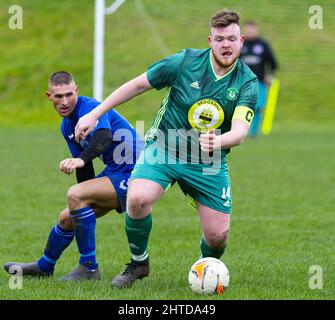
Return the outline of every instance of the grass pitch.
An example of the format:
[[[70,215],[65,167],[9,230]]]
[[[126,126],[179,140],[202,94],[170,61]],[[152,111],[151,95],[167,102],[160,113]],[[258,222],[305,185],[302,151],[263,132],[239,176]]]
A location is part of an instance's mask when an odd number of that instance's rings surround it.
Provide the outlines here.
[[[134,5],[140,1],[134,0],[125,3],[117,13],[106,18],[106,73],[105,96],[118,85],[141,72],[163,55],[151,32],[153,28],[144,23],[150,16],[160,37],[171,54],[185,47],[207,47],[208,23],[210,15],[224,6],[239,11],[243,22],[251,19],[260,23],[263,36],[270,41],[279,60],[278,77],[282,84],[276,116],[275,131],[270,137],[247,141],[229,155],[233,193],[232,225],[229,245],[223,258],[231,273],[230,289],[222,296],[196,296],[187,286],[187,271],[199,255],[200,228],[198,217],[176,186],[155,207],[153,214],[153,228],[149,244],[151,260],[151,276],[138,282],[129,290],[113,290],[109,281],[121,270],[129,259],[123,216],[113,213],[97,221],[97,256],[103,276],[102,281],[95,283],[61,283],[57,279],[72,270],[77,264],[78,254],[75,242],[68,248],[57,264],[55,275],[52,279],[24,279],[22,290],[9,289],[9,277],[4,271],[0,272],[0,299],[335,299],[334,234],[334,145],[333,100],[335,66],[333,32],[335,23],[333,18],[334,0],[324,0],[319,3],[323,7],[324,26],[322,30],[313,30],[308,27],[310,2],[306,0],[284,1],[205,1],[143,0],[146,17]],[[12,260],[30,262],[41,256],[51,227],[56,223],[59,212],[66,204],[65,197],[68,187],[75,183],[75,179],[59,172],[58,163],[70,154],[59,132],[55,129],[43,129],[36,126],[55,126],[59,119],[45,98],[46,81],[52,71],[66,69],[73,73],[84,95],[91,95],[92,82],[94,1],[88,0],[56,1],[2,0],[0,4],[0,38],[3,49],[0,53],[0,135],[0,234],[1,264]],[[144,119],[148,128],[162,98],[162,93],[153,91],[129,102],[129,107],[119,109],[134,126],[137,119]],[[14,4],[22,5],[24,24],[23,30],[8,29],[8,8]],[[321,290],[312,290],[309,286],[310,276],[309,269],[313,264],[322,267],[323,286]],[[297,126],[300,121],[314,123],[315,129],[306,124]],[[294,124],[294,129],[285,128],[289,122]],[[14,126],[18,129],[4,129],[4,125]],[[329,128],[320,129],[327,123]]]
[[[111,287],[111,279],[123,269],[130,256],[124,229],[124,216],[113,212],[97,221],[97,257],[102,273],[102,281],[86,283],[62,283],[58,279],[76,266],[79,258],[75,241],[65,252],[57,264],[54,277],[49,279],[24,278],[22,289],[10,290],[9,283],[10,279],[4,270],[0,272],[0,299],[146,299],[150,300],[161,299],[334,299],[335,295],[333,252],[335,216],[333,210],[335,172],[332,167],[335,150],[329,143],[334,135],[334,129],[309,129],[301,127],[295,129],[279,128],[270,136],[247,141],[241,146],[232,150],[229,159],[233,193],[233,207],[231,233],[227,250],[222,259],[228,267],[231,275],[229,290],[222,296],[197,296],[188,288],[187,279],[189,268],[199,256],[200,225],[197,214],[189,205],[177,186],[171,189],[156,205],[153,212],[153,228],[149,244],[151,263],[151,275],[141,281],[136,282],[130,290],[116,290]],[[56,223],[60,210],[66,205],[66,189],[75,182],[74,176],[68,177],[58,170],[58,163],[69,154],[60,133],[56,129],[26,128],[22,129],[0,129],[1,138],[0,207],[1,217],[0,232],[1,264],[10,261],[32,262],[41,256],[51,227]],[[315,264],[322,268],[322,289],[310,289],[309,285],[312,275],[308,269]]]

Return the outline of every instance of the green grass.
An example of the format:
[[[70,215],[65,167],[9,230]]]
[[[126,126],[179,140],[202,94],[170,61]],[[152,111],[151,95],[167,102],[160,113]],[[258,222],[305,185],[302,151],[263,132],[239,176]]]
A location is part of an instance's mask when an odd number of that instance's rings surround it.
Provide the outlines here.
[[[251,1],[191,0],[143,0],[145,17],[134,0],[128,0],[116,14],[106,19],[106,95],[123,82],[145,70],[147,66],[167,53],[172,53],[186,47],[207,47],[208,18],[223,6],[239,11],[243,21],[251,19],[260,23],[265,38],[269,39],[279,60],[281,87],[273,135],[255,140],[249,140],[229,155],[234,200],[230,244],[223,259],[231,272],[230,289],[221,297],[200,297],[192,293],[187,286],[187,275],[189,268],[199,255],[198,246],[201,232],[197,216],[176,186],[155,206],[153,228],[150,240],[151,276],[135,284],[131,290],[112,290],[110,282],[130,258],[125,234],[123,216],[112,213],[97,222],[97,252],[103,278],[99,283],[68,284],[59,282],[58,278],[72,270],[77,263],[78,255],[75,243],[70,246],[58,263],[54,279],[24,279],[23,290],[11,290],[8,286],[8,276],[4,271],[0,275],[0,299],[333,299],[335,295],[333,252],[335,218],[333,212],[335,173],[332,164],[335,153],[332,143],[334,135],[333,107],[334,73],[335,68],[333,32],[335,25],[333,14],[335,7],[333,0],[318,1],[323,9],[324,29],[315,31],[308,28],[308,8],[315,3],[308,0],[276,1],[255,0]],[[75,181],[74,177],[65,176],[58,171],[58,163],[69,154],[58,130],[59,119],[44,95],[49,74],[55,70],[66,69],[74,74],[83,95],[92,95],[93,49],[93,0],[54,1],[36,0],[2,0],[0,6],[0,98],[1,169],[0,174],[0,232],[1,264],[11,260],[32,261],[40,257],[50,230],[66,203],[66,191]],[[163,93],[152,91],[134,99],[118,110],[134,124],[138,120],[144,120],[146,130],[158,109]],[[8,26],[8,8],[12,3],[23,7],[24,30],[10,30]],[[323,290],[311,290],[308,286],[310,265],[321,265],[323,272]],[[148,21],[149,16],[167,49],[159,46]]]
[[[22,290],[11,290],[8,285],[9,277],[4,271],[0,273],[1,299],[149,299],[333,299],[335,294],[333,252],[334,235],[333,190],[335,175],[332,164],[335,152],[329,142],[335,133],[332,128],[316,129],[299,127],[278,129],[270,136],[253,140],[249,139],[241,146],[233,150],[229,157],[233,191],[233,207],[231,233],[229,245],[223,259],[231,273],[229,290],[222,296],[199,296],[192,293],[187,284],[188,270],[199,254],[200,225],[196,212],[190,207],[178,187],[173,187],[155,207],[153,213],[153,228],[149,244],[151,259],[151,276],[134,284],[131,290],[114,290],[110,284],[111,280],[124,266],[129,259],[129,252],[124,229],[124,217],[113,212],[97,221],[97,256],[103,276],[101,281],[94,283],[62,283],[58,279],[73,269],[79,260],[75,243],[71,244],[59,261],[53,278],[40,280],[24,278]],[[10,261],[33,261],[41,256],[48,235],[66,201],[65,196],[68,187],[75,183],[74,177],[69,177],[59,172],[57,163],[69,154],[58,130],[36,128],[2,129],[0,147],[2,153],[0,179],[0,205],[1,219],[0,230],[1,264]],[[321,265],[323,272],[323,290],[311,290],[308,285],[309,277],[308,270],[311,265]]]

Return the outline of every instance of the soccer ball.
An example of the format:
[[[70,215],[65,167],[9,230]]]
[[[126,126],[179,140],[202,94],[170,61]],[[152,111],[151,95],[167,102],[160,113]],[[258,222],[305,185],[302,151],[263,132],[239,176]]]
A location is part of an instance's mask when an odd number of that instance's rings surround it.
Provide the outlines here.
[[[221,261],[215,258],[210,257],[206,257],[199,260],[194,263],[191,268],[189,272],[188,279],[190,288],[195,292],[199,294],[221,294],[225,291],[228,286],[229,282],[229,272],[225,264]]]

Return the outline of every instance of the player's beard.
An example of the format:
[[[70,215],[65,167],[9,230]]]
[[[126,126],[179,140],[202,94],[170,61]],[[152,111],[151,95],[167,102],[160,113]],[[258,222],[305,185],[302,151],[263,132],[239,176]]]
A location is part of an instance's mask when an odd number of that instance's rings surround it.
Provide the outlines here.
[[[227,62],[223,62],[222,59],[219,58],[213,50],[213,57],[218,66],[219,66],[224,69],[227,69],[233,65],[234,65],[239,56],[239,54],[234,55],[233,53],[231,57],[230,58],[232,59],[227,59]]]

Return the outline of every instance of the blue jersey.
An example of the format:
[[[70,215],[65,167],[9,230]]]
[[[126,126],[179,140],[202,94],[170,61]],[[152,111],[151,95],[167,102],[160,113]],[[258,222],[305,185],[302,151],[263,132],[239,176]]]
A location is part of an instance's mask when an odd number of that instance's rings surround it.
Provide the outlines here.
[[[79,118],[91,111],[100,104],[97,100],[79,95],[76,106],[73,113],[70,117],[64,117],[61,126],[62,133],[67,143],[71,153],[74,158],[78,157],[85,148],[89,145],[91,137],[96,130],[103,129],[108,129],[112,132],[113,142],[110,148],[100,155],[100,158],[109,169],[115,172],[131,172],[140,153],[144,145],[143,141],[126,119],[123,118],[119,113],[114,110],[108,112],[99,118],[98,122],[95,128],[85,140],[81,140],[79,144],[75,140],[74,130]]]

